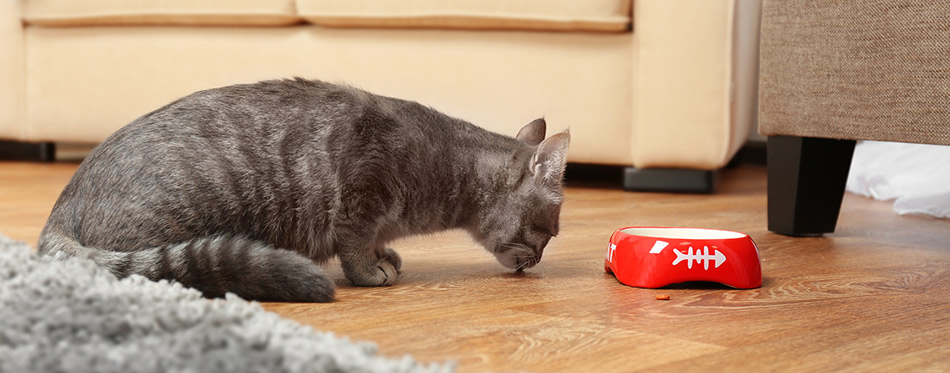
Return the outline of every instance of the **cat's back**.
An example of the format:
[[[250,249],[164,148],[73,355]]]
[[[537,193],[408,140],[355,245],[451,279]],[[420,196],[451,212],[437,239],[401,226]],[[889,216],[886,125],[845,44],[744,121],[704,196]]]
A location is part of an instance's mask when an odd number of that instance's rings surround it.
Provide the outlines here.
[[[140,117],[117,131],[87,156],[59,198],[48,225],[68,226],[69,230],[84,231],[93,229],[79,222],[92,216],[102,221],[119,222],[131,215],[156,221],[179,220],[183,233],[210,228],[191,224],[197,221],[211,221],[215,218],[237,224],[240,216],[272,216],[292,198],[302,198],[291,191],[324,188],[300,176],[309,175],[315,180],[332,180],[326,154],[329,134],[347,126],[352,117],[359,116],[366,99],[360,91],[352,88],[318,81],[296,79],[271,81],[223,87],[196,92]],[[216,211],[232,212],[236,217],[205,216]],[[144,236],[172,236],[167,232],[137,232]]]
[[[352,87],[315,80],[297,79],[290,80],[274,80],[248,84],[241,84],[199,91],[179,99],[132,122],[126,128],[141,130],[155,130],[155,127],[176,130],[186,130],[190,127],[212,130],[229,130],[234,133],[266,127],[273,128],[323,119],[324,124],[343,122],[349,116],[357,115],[365,106],[368,100],[368,94]]]
[[[120,129],[104,141],[90,154],[77,172],[80,176],[107,163],[112,173],[135,171],[140,172],[147,166],[159,165],[193,167],[209,160],[226,161],[231,164],[248,166],[264,165],[269,158],[284,156],[291,150],[319,148],[332,131],[341,130],[361,115],[370,100],[367,93],[348,86],[298,78],[290,80],[275,80],[228,86],[195,92],[138,118]]]

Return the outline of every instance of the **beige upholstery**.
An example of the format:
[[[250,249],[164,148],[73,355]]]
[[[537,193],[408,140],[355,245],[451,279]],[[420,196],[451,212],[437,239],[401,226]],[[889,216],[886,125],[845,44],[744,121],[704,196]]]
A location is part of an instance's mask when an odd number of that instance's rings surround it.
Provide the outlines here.
[[[134,25],[243,25],[284,25],[299,22],[293,0],[98,0],[24,0],[23,20],[33,25],[44,26]]]
[[[23,30],[22,24],[17,16],[20,12],[20,1],[1,1],[0,6],[0,57],[0,88],[0,137],[20,139],[26,138],[23,132],[25,128],[25,118],[23,117],[25,84]]]
[[[893,1],[885,0],[850,2],[797,0],[767,1],[763,11],[760,122],[762,134],[856,140],[875,140],[950,145],[950,3],[943,1]]]
[[[737,17],[750,4],[757,11],[758,1],[706,0],[641,0],[634,2],[630,20],[629,1],[484,1],[480,17],[493,9],[502,24],[486,24],[477,29],[457,16],[477,2],[459,1],[453,9],[440,8],[446,17],[422,30],[411,22],[393,30],[358,22],[340,28],[314,24],[314,15],[342,22],[372,1],[318,3],[302,0],[293,3],[294,17],[312,19],[287,26],[231,25],[219,28],[213,20],[203,27],[181,26],[186,21],[158,18],[145,22],[135,17],[150,15],[138,8],[132,18],[111,18],[118,26],[48,24],[23,15],[27,25],[7,18],[1,37],[21,41],[26,47],[7,60],[0,60],[0,71],[23,81],[19,88],[2,87],[5,107],[20,108],[20,114],[0,116],[0,138],[30,141],[98,142],[131,120],[190,92],[224,85],[295,76],[347,83],[382,94],[415,100],[497,132],[514,135],[524,123],[545,115],[551,131],[570,127],[572,133],[571,162],[706,169],[722,168],[744,141],[750,127],[754,85],[745,75],[754,74],[754,68],[737,71],[742,63],[754,65],[755,27],[750,40],[737,41],[738,29],[757,24],[757,16]],[[581,22],[544,22],[508,31],[503,23],[567,17],[574,5],[580,18],[627,16],[617,32],[593,32]],[[445,2],[423,0],[400,2],[404,8],[376,7],[370,18],[380,18],[377,12],[393,11],[389,27],[408,19],[409,10],[430,9]],[[86,23],[92,17],[78,9],[71,13],[65,8],[47,8]],[[22,0],[34,12],[54,1]],[[187,1],[142,1],[129,2],[173,5]],[[249,9],[261,1],[238,1]],[[273,10],[288,9],[270,1]],[[546,25],[544,30],[522,31]],[[225,16],[218,10],[211,18]]]
[[[430,0],[397,1],[385,0],[298,0],[298,9],[301,15],[308,20],[320,25],[344,27],[385,27],[503,29],[581,30],[598,31],[625,31],[630,25],[631,2],[627,0],[550,0],[546,1],[532,0],[458,0],[452,1]]]
[[[759,3],[746,1],[727,7],[715,1],[696,1],[685,4],[678,2],[642,1],[634,12],[638,45],[638,66],[634,89],[637,99],[635,138],[632,145],[637,167],[701,168],[710,169],[721,167],[744,144],[752,122],[754,79],[754,62],[757,57],[754,46],[757,41]],[[737,28],[751,25],[749,39],[737,44]],[[746,16],[741,24],[735,16],[740,9]]]
[[[413,99],[492,130],[514,135],[520,127],[536,117],[546,116],[552,129],[572,128],[573,144],[591,144],[572,148],[573,160],[588,162],[632,163],[630,144],[632,40],[630,34],[492,33],[476,36],[465,32],[437,30],[392,30],[382,33],[375,30],[326,29],[307,27],[251,29],[237,28],[107,28],[31,28],[27,30],[29,70],[45,72],[29,75],[28,91],[29,137],[39,139],[69,138],[84,141],[100,141],[121,125],[176,98],[201,89],[234,83],[293,76],[315,77],[334,82],[347,82],[377,93]],[[594,46],[599,52],[593,56],[587,52]],[[64,66],[63,59],[73,60]],[[159,81],[146,77],[163,77]]]

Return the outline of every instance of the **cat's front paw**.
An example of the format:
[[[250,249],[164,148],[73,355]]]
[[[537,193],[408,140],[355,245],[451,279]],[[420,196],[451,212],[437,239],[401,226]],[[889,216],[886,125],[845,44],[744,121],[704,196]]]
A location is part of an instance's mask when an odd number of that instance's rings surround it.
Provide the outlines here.
[[[377,265],[377,269],[383,273],[384,279],[380,285],[385,286],[389,286],[394,284],[398,275],[398,268],[394,266],[391,262],[381,259]],[[398,255],[396,258],[398,259]]]
[[[402,261],[400,255],[394,250],[390,248],[384,248],[378,253],[380,258],[390,263],[395,269],[398,273],[401,269]]]
[[[364,269],[359,271],[348,270],[344,267],[344,271],[348,279],[356,286],[388,286],[394,284],[398,276],[398,271],[395,265],[385,258],[379,258],[373,267],[364,267]]]

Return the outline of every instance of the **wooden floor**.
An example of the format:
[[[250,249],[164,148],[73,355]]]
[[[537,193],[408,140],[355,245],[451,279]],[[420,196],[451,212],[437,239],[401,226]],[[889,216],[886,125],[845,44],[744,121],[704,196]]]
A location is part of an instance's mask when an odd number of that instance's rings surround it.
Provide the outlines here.
[[[520,275],[507,270],[465,236],[457,232],[402,241],[392,245],[404,257],[403,273],[396,286],[384,288],[351,288],[334,264],[327,269],[339,284],[338,301],[328,304],[266,304],[265,308],[286,317],[357,340],[375,341],[386,356],[409,354],[423,361],[456,360],[460,371],[626,371],[649,370],[678,371],[833,371],[845,369],[883,371],[950,370],[950,220],[897,216],[890,204],[847,194],[836,234],[821,238],[791,238],[769,233],[766,228],[765,169],[752,167],[725,171],[719,192],[713,195],[646,194],[576,185],[567,190],[560,236],[551,241],[540,265]],[[633,225],[690,226],[737,230],[750,234],[757,242],[762,260],[764,285],[755,290],[738,290],[711,284],[695,284],[655,290],[626,287],[602,270],[607,239],[616,228]],[[57,195],[75,169],[75,164],[0,163],[0,232],[34,244]],[[657,294],[670,294],[668,302],[654,299]]]

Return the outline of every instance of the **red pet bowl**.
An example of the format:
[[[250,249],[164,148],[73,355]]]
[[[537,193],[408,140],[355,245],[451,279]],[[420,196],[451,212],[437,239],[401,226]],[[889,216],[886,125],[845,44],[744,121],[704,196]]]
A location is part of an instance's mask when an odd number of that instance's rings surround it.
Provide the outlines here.
[[[762,283],[761,267],[757,249],[752,239],[746,234],[731,231],[695,228],[633,227],[618,229],[610,238],[605,259],[605,271],[614,274],[621,283],[635,287],[656,288],[687,281],[706,281],[720,283],[731,287],[744,289],[760,287]]]

